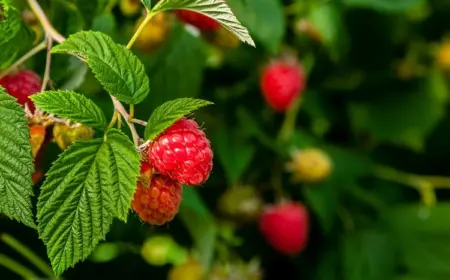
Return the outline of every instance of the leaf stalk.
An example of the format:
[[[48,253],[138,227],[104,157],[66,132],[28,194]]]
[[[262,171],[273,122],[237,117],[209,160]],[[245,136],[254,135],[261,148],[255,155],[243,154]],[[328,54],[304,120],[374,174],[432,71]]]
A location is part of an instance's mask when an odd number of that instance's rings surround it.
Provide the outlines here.
[[[129,42],[126,47],[127,49],[131,49],[131,48],[148,23],[156,13],[147,10],[147,14],[146,16],[138,28]]]
[[[42,260],[39,256],[32,251],[19,241],[10,235],[5,233],[4,233],[0,235],[0,239],[6,244],[12,248],[19,253],[31,263],[40,270],[46,275],[53,279],[55,278],[55,276],[53,272],[46,262]]]

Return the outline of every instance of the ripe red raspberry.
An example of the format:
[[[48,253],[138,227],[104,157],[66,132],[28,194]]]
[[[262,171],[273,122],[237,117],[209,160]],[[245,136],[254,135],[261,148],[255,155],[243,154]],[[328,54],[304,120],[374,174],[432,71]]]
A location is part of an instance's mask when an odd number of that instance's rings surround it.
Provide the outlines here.
[[[29,96],[40,91],[41,85],[41,80],[39,76],[35,73],[29,70],[22,70],[16,73],[8,75],[0,79],[0,85],[4,87],[7,93],[16,98],[18,102],[23,105],[27,102],[30,110],[34,111],[34,106],[33,102],[29,98]]]
[[[201,184],[207,180],[212,169],[213,163],[212,164],[213,154],[210,143],[205,134],[194,120],[183,118],[176,122],[151,143],[149,150],[149,160],[159,173],[166,175],[182,184],[191,186]]]
[[[306,207],[299,203],[291,202],[286,202],[281,204],[267,208],[261,215],[259,225],[261,231],[268,243],[281,253],[288,255],[295,255],[301,252],[305,248],[308,239],[309,225],[309,216]]]
[[[220,23],[211,18],[200,13],[188,10],[176,10],[176,14],[178,18],[179,19],[184,22],[194,26],[198,28],[199,30],[204,31],[208,31],[215,30],[219,28],[220,28]]]
[[[285,111],[292,103],[295,99],[305,88],[305,75],[301,67],[293,63],[281,61],[275,61],[265,67],[261,80],[261,88],[264,97],[269,106],[278,111],[281,112]]]
[[[143,220],[153,225],[162,225],[172,220],[177,213],[182,197],[182,186],[178,183],[167,177],[162,175],[153,175],[150,185],[146,186],[140,182],[137,183],[137,187],[132,204],[134,211],[138,213],[139,217]]]

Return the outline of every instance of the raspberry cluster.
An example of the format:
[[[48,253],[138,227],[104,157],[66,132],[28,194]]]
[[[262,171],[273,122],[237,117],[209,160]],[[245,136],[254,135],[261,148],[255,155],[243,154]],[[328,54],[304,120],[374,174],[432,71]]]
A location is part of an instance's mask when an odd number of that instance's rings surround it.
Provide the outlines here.
[[[179,206],[181,202],[182,184],[190,186],[200,185],[207,180],[212,169],[213,153],[211,149],[210,143],[205,134],[194,120],[185,118],[181,118],[156,138],[150,145],[145,160],[142,164],[141,169],[141,175],[135,195],[132,204],[134,211],[137,212],[141,219],[153,225],[161,225],[172,220],[178,211]]]

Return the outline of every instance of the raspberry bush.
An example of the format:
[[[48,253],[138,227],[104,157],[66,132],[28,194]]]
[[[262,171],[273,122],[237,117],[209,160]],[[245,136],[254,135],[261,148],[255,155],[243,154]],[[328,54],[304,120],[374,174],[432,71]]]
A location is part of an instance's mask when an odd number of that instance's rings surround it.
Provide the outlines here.
[[[115,218],[127,222],[131,207],[142,220],[152,225],[161,225],[172,220],[177,213],[181,200],[182,184],[193,186],[206,182],[212,169],[213,154],[207,137],[194,121],[183,116],[212,103],[201,99],[179,97],[160,105],[150,115],[148,122],[136,118],[136,105],[146,100],[151,88],[145,65],[131,49],[136,41],[142,50],[145,45],[162,43],[167,31],[161,32],[164,19],[163,12],[188,10],[202,16],[212,24],[223,27],[245,42],[254,45],[253,40],[223,1],[161,1],[153,5],[149,2],[120,1],[120,10],[128,17],[142,10],[144,15],[139,21],[127,44],[116,43],[104,28],[107,22],[114,19],[112,14],[104,12],[89,18],[86,13],[101,9],[107,11],[117,3],[92,2],[96,7],[81,2],[75,3],[75,9],[91,9],[78,13],[84,25],[62,30],[52,22],[57,19],[49,18],[55,3],[48,3],[43,7],[35,0],[20,3],[12,0],[1,0],[0,40],[2,51],[0,88],[2,137],[0,135],[0,150],[4,156],[0,164],[1,192],[0,210],[3,215],[37,230],[40,238],[46,246],[52,270],[50,277],[59,276],[70,267],[86,259],[106,236]],[[80,85],[70,81],[62,86],[56,77],[60,76],[52,65],[60,54],[73,55],[72,62],[92,73],[104,92],[110,97],[113,111],[109,122],[104,112],[91,98],[75,91]],[[36,219],[32,210],[33,185],[40,180],[37,158],[49,132],[57,146],[64,151],[51,165],[39,190]],[[47,50],[42,81],[36,73],[27,69],[25,64],[45,48]],[[35,38],[42,43],[28,42],[29,51],[22,45],[34,26]],[[145,41],[152,27],[160,33],[155,39]],[[77,72],[71,79],[83,79],[86,74]],[[137,125],[145,126],[145,134],[138,132]],[[159,24],[149,24],[154,17]],[[149,162],[141,168],[141,160]],[[185,32],[182,28],[178,26],[178,32]],[[104,27],[98,30],[98,24]]]
[[[67,0],[0,0],[0,279],[220,279],[427,280],[450,279],[450,227],[448,148],[450,57],[450,4],[443,0]]]

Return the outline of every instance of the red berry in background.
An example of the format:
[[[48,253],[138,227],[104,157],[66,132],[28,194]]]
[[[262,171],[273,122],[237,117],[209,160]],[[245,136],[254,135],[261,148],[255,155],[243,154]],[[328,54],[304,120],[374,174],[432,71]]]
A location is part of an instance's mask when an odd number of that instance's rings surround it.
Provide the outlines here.
[[[153,175],[149,187],[139,182],[137,183],[137,187],[132,204],[134,211],[138,213],[139,217],[143,220],[153,225],[162,225],[172,220],[177,213],[182,197],[182,186],[177,182],[163,175]]]
[[[0,79],[0,85],[4,87],[7,93],[16,98],[21,105],[28,103],[30,110],[34,111],[34,105],[29,98],[29,96],[35,93],[40,92],[41,86],[41,79],[37,74],[32,71],[28,70],[22,70],[16,73],[8,75]]]
[[[166,175],[182,184],[192,186],[202,184],[207,180],[212,169],[213,163],[212,164],[213,154],[210,143],[205,134],[194,120],[183,118],[177,121],[153,141],[149,148],[149,160],[156,170],[160,173]]]
[[[304,91],[306,79],[305,75],[301,67],[297,64],[285,61],[275,61],[266,66],[261,77],[261,88],[264,97],[269,106],[278,111],[282,112],[288,109],[298,95]]]
[[[304,205],[294,202],[285,202],[265,209],[260,218],[259,224],[260,230],[268,243],[278,251],[281,253],[288,255],[295,255],[303,251],[308,241],[309,223],[309,218],[308,211]]]
[[[219,28],[220,28],[220,23],[211,18],[200,13],[188,10],[176,10],[175,12],[177,17],[182,21],[198,28],[199,30],[204,31],[208,31],[215,30]]]

